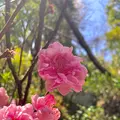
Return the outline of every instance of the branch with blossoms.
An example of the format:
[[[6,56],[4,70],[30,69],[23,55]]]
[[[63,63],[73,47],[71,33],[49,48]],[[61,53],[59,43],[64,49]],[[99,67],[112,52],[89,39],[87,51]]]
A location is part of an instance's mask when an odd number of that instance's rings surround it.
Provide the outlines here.
[[[48,46],[48,48],[40,50],[39,52],[38,59],[38,73],[41,78],[45,81],[45,87],[48,94],[42,97],[40,97],[37,95],[33,95],[31,99],[31,103],[25,104],[24,106],[20,106],[17,100],[13,100],[10,104],[9,99],[9,97],[6,92],[5,88],[0,88],[0,99],[1,97],[0,104],[0,119],[2,120],[6,119],[25,120],[58,120],[60,117],[60,112],[57,108],[53,108],[56,103],[54,96],[49,93],[52,92],[56,89],[64,96],[73,91],[78,92],[82,91],[82,87],[85,81],[85,80],[87,73],[87,69],[80,63],[83,62],[83,59],[79,57],[72,54],[72,52],[73,48],[64,46],[58,42],[54,42]]]
[[[38,34],[38,36],[35,43],[36,43],[35,46],[36,56],[34,57],[32,65],[30,67],[21,81],[23,83],[28,75],[29,80],[28,78],[28,83],[25,90],[25,95],[24,96],[23,103],[24,105],[27,99],[28,93],[28,92],[30,88],[32,76],[29,74],[32,73],[33,70],[36,63],[38,59],[38,55],[37,57],[38,52],[38,48],[40,48],[40,46],[38,46],[42,38],[41,37],[43,30],[44,24],[43,26],[44,22],[44,19],[42,19],[42,20],[39,24],[39,26],[41,29]],[[48,39],[47,43],[45,45],[42,49],[43,49],[47,48],[50,43],[54,38],[56,35],[58,31],[63,18],[63,13],[65,10],[67,6],[67,0],[63,6],[63,9],[62,9],[59,17],[56,23],[56,25],[49,38]],[[42,1],[40,7],[41,5],[42,7],[43,8],[39,7],[42,8],[39,10],[43,12],[44,10],[44,13],[42,13],[43,15],[42,16],[43,18],[45,13],[45,9],[44,9],[46,1]],[[41,20],[41,17],[38,18]],[[44,5],[44,7],[42,6]]]
[[[13,100],[10,104],[9,101],[9,96],[7,94],[5,89],[4,88],[0,88],[0,99],[1,97],[0,104],[0,120],[58,120],[60,117],[60,111],[56,108],[54,106],[56,103],[54,96],[49,94],[50,95],[48,95],[42,97],[37,96],[39,95],[33,95],[31,98],[31,103],[29,103],[23,106],[17,105],[17,101]]]
[[[58,30],[62,19],[64,10],[62,10],[59,18],[56,25],[55,29],[52,34],[44,48],[37,52],[40,53],[34,59],[32,65],[29,70],[25,75],[22,80],[19,80],[18,76],[17,76],[13,65],[10,59],[8,59],[8,64],[10,68],[15,79],[16,84],[18,88],[19,100],[14,100],[13,98],[12,102],[9,102],[9,97],[6,92],[4,88],[0,88],[0,95],[1,99],[0,104],[1,109],[0,110],[0,119],[2,120],[6,119],[25,120],[58,120],[60,117],[60,112],[57,108],[53,108],[56,102],[54,96],[49,93],[52,92],[56,89],[63,95],[65,96],[66,95],[73,90],[77,92],[80,92],[84,83],[85,78],[87,74],[87,70],[86,69],[81,63],[83,60],[80,58],[72,54],[72,46],[71,48],[63,46],[63,45],[58,42],[49,45],[49,44],[57,33]],[[44,97],[40,97],[37,95],[33,95],[31,99],[31,103],[25,105],[32,78],[32,72],[37,61],[38,59],[38,73],[41,79],[42,78],[45,82],[45,84],[47,93]],[[27,76],[28,78],[28,83],[26,87],[24,98],[22,98],[22,84],[26,78]],[[10,42],[10,32],[7,32],[6,35],[7,47],[9,48],[11,47]],[[42,21],[42,24],[40,21],[40,25],[43,30],[44,21]],[[41,29],[41,33],[37,35],[39,36],[37,37],[41,39],[42,31]],[[8,20],[9,16],[6,18],[6,22]],[[7,13],[10,12],[6,8]],[[37,48],[36,50],[38,50],[39,45]]]

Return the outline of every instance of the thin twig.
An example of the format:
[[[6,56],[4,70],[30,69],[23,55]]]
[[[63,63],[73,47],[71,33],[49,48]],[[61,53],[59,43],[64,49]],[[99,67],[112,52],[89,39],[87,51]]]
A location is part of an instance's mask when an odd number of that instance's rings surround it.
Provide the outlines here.
[[[64,3],[62,8],[61,11],[60,15],[56,23],[56,26],[54,30],[51,34],[49,38],[47,43],[46,44],[43,48],[43,49],[47,47],[54,38],[56,35],[58,31],[63,18],[63,15],[67,7],[67,4],[68,0],[66,0]]]
[[[38,31],[38,35],[36,40],[35,41],[35,55],[33,56],[36,56],[40,48],[40,43],[41,45],[43,31],[44,25],[44,21],[46,6],[47,0],[41,0],[40,6],[39,9],[39,24],[38,29],[39,27]]]
[[[13,65],[12,64],[11,59],[8,59],[7,61],[10,69],[14,78],[15,81],[17,85],[19,98],[21,101],[22,95],[22,86],[20,81],[16,73]]]
[[[10,58],[8,60],[7,58],[8,65],[11,71],[13,76],[18,89],[19,100],[21,100],[22,96],[22,86],[20,81],[17,75],[14,67]],[[9,21],[10,15],[9,17],[10,9],[10,1],[9,0],[5,0],[6,5],[5,8],[6,16],[5,14],[5,19],[6,25],[8,22],[6,21]],[[5,31],[6,39],[6,47],[10,49],[11,48],[10,35],[10,31],[9,30],[10,30],[8,26],[7,30],[8,29],[8,31]]]
[[[73,38],[59,31],[58,34],[61,36],[65,37],[67,39],[72,40]],[[49,31],[53,32],[54,30],[54,29],[48,26],[45,26],[45,30],[46,29]]]
[[[22,61],[23,52],[25,43],[27,39],[26,37],[26,33],[28,25],[30,20],[28,20],[27,25],[25,28],[24,25],[23,20],[22,23],[24,29],[23,38],[23,42],[21,47],[20,58],[19,63],[18,76],[19,74],[21,69]]]
[[[25,41],[25,39],[24,39],[21,50],[20,54],[19,67],[18,72],[18,76],[19,76],[21,68],[22,60],[23,52]]]
[[[38,56],[36,56],[33,61],[32,64],[27,71],[24,77],[22,78],[21,83],[23,83],[29,74],[29,72],[31,72],[32,71],[34,67],[37,62],[38,58]]]
[[[22,102],[23,106],[25,104],[29,93],[29,89],[32,81],[32,72],[33,71],[29,72],[28,78],[28,82],[27,85],[25,89],[25,93],[24,98]]]
[[[16,9],[13,13],[12,15],[7,22],[0,33],[0,40],[2,40],[2,38],[4,35],[9,29],[14,19],[18,13],[24,5],[27,0],[21,0],[21,1],[18,5]]]

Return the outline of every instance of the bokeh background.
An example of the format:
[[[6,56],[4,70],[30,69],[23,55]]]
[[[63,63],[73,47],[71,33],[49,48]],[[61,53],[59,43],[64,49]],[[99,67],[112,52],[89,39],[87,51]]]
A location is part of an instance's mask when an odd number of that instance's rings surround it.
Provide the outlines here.
[[[38,75],[37,70],[37,66],[33,64],[36,55],[40,48],[44,47],[48,43],[55,41],[58,41],[67,46],[73,46],[73,53],[83,58],[84,60],[83,64],[88,68],[88,74],[82,92],[78,93],[73,92],[64,97],[62,96],[56,91],[51,94],[54,94],[57,101],[57,106],[61,112],[61,116],[60,120],[120,120],[120,0],[47,0],[22,0],[23,2],[20,0],[0,0],[0,31],[2,31],[5,25],[16,9],[21,6],[19,10],[17,15],[15,15],[15,19],[11,21],[11,25],[7,29],[4,36],[0,40],[0,49],[1,55],[7,48],[15,50],[14,58],[10,60],[5,59],[0,59],[0,86],[6,88],[11,98],[16,98],[20,97],[19,89],[22,95],[21,99],[23,98],[25,102],[30,102],[31,95],[36,93],[40,95],[40,96],[45,95],[46,91],[45,92],[44,82]],[[21,81],[19,80],[23,80],[20,89],[16,81]],[[31,65],[35,66],[26,75],[27,70],[29,70]]]

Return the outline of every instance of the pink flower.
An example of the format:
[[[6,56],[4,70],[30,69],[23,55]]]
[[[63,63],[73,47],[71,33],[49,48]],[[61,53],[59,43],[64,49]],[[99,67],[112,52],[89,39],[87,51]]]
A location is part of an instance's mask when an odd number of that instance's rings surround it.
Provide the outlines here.
[[[35,120],[58,120],[60,117],[60,113],[58,109],[57,108],[53,108],[54,104],[55,104],[55,100],[53,95],[47,95],[44,97],[38,97],[38,95],[34,95],[33,97],[32,95],[32,103],[34,107],[35,110],[34,115]]]
[[[0,120],[6,120],[4,118],[4,114],[7,107],[5,105],[4,107],[0,109]]]
[[[0,107],[2,107],[6,105],[7,105],[9,97],[7,94],[6,90],[2,87],[0,89]]]
[[[17,106],[14,104],[9,105],[7,108],[6,106],[1,109],[0,110],[0,120],[33,120],[33,116],[32,118],[33,112],[33,108],[31,104],[28,104],[24,106]]]
[[[46,49],[41,50],[39,54],[38,65],[38,72],[41,77],[46,81],[46,87],[47,91],[51,92],[52,91],[57,88],[59,92],[63,95],[64,95],[68,94],[71,90],[72,89],[77,92],[80,92],[82,89],[83,84],[87,74],[87,70],[80,62],[84,61],[79,57],[73,55],[72,52],[72,48],[66,47],[65,47],[58,42],[54,42],[53,44],[49,45],[50,46]]]

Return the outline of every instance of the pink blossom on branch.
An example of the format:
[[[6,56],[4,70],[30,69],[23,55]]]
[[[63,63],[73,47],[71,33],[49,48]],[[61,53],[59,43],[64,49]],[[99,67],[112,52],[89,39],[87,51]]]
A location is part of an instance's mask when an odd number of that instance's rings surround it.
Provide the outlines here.
[[[27,104],[24,106],[17,106],[14,104],[10,104],[12,105],[7,106],[9,107],[5,106],[1,109],[0,110],[0,120],[33,120],[33,116],[32,118],[33,112],[33,108],[31,104]]]
[[[51,92],[52,91],[57,88],[59,92],[63,95],[65,95],[69,93],[72,89],[76,92],[80,92],[84,83],[87,73],[87,69],[80,63],[83,61],[80,57],[72,55],[72,48],[66,47],[61,44],[58,42],[54,42],[53,44],[49,45],[50,46],[46,49],[44,49],[40,50],[39,54],[38,65],[38,72],[41,78],[42,77],[46,82],[46,87],[47,91]]]
[[[60,113],[58,109],[57,108],[53,108],[53,106],[54,106],[56,102],[53,95],[47,95],[44,97],[39,97],[38,95],[34,95],[33,97],[32,95],[32,103],[35,110],[34,114],[33,118],[34,116],[34,120],[58,120],[60,117]]]
[[[32,104],[30,104],[30,103],[23,106],[18,105],[18,107],[16,104],[12,103],[10,105],[1,107],[0,110],[0,120],[58,120],[60,117],[60,113],[58,109],[56,108],[54,108],[54,106],[56,102],[53,95],[47,95],[43,97],[39,97],[38,95],[34,95],[33,97],[32,95]]]

